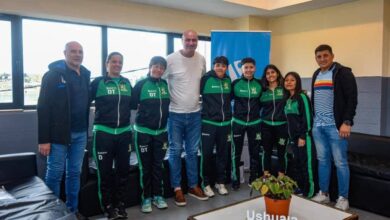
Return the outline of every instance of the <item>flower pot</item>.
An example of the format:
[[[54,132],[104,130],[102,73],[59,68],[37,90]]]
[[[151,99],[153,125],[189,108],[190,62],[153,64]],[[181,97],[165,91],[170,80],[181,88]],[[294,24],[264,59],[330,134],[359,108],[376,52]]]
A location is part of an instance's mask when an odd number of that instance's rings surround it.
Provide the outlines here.
[[[278,216],[283,216],[287,217],[289,213],[289,209],[291,200],[291,198],[284,200],[273,199],[268,197],[264,196],[266,209],[266,213],[271,215]]]

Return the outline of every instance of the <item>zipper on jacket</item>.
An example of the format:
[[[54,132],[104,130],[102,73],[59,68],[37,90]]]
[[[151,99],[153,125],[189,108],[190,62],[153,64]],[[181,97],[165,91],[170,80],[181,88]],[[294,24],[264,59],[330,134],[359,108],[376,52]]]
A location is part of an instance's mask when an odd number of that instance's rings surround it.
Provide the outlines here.
[[[276,109],[275,98],[275,91],[277,87],[276,88],[275,87],[273,91],[272,89],[273,101],[273,110],[271,118],[272,124],[273,126],[274,120],[274,114]]]
[[[248,109],[247,118],[247,122],[249,122],[250,108],[251,110],[250,105],[250,100],[251,96],[250,87],[250,82],[251,81],[247,80],[248,81],[247,85],[248,91]]]
[[[223,92],[222,81],[223,80],[219,79],[221,91],[221,103],[222,103],[221,107],[222,117],[222,121],[225,121],[225,116],[223,108],[224,107]]]
[[[119,127],[120,123],[120,110],[121,94],[119,84],[119,82],[115,82],[118,89],[118,106],[117,104],[118,112],[117,127]]]
[[[157,87],[159,91],[159,95],[160,107],[160,116],[158,129],[162,128],[161,127],[162,113],[162,105],[161,90],[159,84],[160,83],[156,83]]]

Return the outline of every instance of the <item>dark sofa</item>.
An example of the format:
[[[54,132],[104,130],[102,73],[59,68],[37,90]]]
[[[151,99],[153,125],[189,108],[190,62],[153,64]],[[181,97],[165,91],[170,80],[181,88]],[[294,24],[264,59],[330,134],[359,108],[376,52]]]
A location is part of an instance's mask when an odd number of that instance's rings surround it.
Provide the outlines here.
[[[0,219],[29,219],[33,220],[48,219],[58,219],[67,220],[76,219],[76,216],[68,211],[65,204],[52,193],[52,192],[37,175],[36,156],[34,153],[20,153],[16,154],[12,154],[0,155]]]
[[[358,133],[352,133],[349,139],[348,156],[350,171],[350,182],[349,201],[351,206],[354,207],[390,217],[390,204],[389,200],[390,190],[390,137],[370,135]],[[336,170],[334,169],[332,173],[332,181],[330,191],[331,199],[333,200],[337,199],[337,185]]]

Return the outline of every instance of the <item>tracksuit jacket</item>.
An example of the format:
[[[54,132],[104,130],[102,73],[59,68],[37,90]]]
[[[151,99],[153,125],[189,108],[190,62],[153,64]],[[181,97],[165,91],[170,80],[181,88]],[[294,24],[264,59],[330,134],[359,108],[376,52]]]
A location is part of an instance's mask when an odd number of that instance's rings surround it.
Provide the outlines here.
[[[134,107],[138,109],[135,121],[134,130],[134,143],[139,162],[140,176],[140,183],[142,190],[142,200],[150,198],[153,196],[162,196],[163,189],[162,175],[163,161],[168,145],[168,139],[166,129],[170,103],[168,85],[164,79],[157,79],[152,77],[148,74],[147,78],[141,80],[136,83],[133,92],[133,101]]]
[[[218,78],[214,70],[211,70],[201,78],[200,91],[202,98],[202,108],[201,112],[202,118],[201,153],[201,169],[200,173],[202,180],[202,187],[205,187],[210,184],[210,178],[216,176],[216,183],[221,184],[225,184],[227,175],[226,170],[228,164],[231,138],[230,139],[231,108],[230,96],[231,94],[231,81],[229,77],[225,75],[222,79]],[[214,146],[216,146],[216,158],[215,163],[212,163],[212,158]],[[215,166],[216,175],[214,175],[211,172]]]
[[[311,133],[313,122],[311,103],[308,97],[303,92],[287,99],[284,110],[287,120],[289,139],[289,145],[290,143],[294,155],[293,160],[294,168],[293,177],[297,182],[300,189],[303,195],[309,198],[313,196],[315,190],[314,185],[315,160],[315,149],[312,144],[313,142]],[[305,140],[305,146],[298,146],[298,138]]]
[[[233,115],[232,132],[233,139],[232,150],[233,186],[235,188],[239,186],[240,175],[239,168],[243,146],[244,137],[246,131],[248,138],[248,143],[250,158],[250,175],[249,182],[251,182],[258,177],[261,170],[260,165],[261,137],[260,126],[261,128],[260,111],[261,108],[260,99],[262,92],[262,86],[260,80],[254,78],[249,80],[242,76],[242,77],[233,81],[232,88],[232,96],[234,100],[234,111]]]
[[[98,187],[98,193],[101,207],[104,211],[109,206],[115,205],[115,207],[124,205],[125,201],[125,192],[128,181],[128,164],[131,148],[131,138],[130,117],[132,88],[129,80],[121,76],[118,78],[110,78],[108,75],[95,78],[91,84],[91,101],[95,99],[95,112],[93,150],[93,155],[97,165]],[[115,159],[115,176],[112,168]]]

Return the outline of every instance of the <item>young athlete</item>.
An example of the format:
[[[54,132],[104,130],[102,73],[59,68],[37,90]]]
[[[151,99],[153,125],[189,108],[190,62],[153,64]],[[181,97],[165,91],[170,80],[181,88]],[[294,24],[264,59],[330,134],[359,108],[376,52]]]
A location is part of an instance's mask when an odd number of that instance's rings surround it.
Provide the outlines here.
[[[231,79],[225,74],[229,64],[227,58],[223,56],[219,56],[214,59],[213,64],[213,69],[207,73],[201,78],[200,93],[202,96],[202,108],[201,112],[202,120],[201,145],[201,167],[200,174],[202,178],[202,187],[205,194],[209,197],[213,197],[214,193],[210,185],[211,170],[216,169],[216,182],[215,186],[219,194],[224,195],[229,194],[225,186],[226,176],[226,170],[229,158],[229,154],[231,142],[230,132],[231,126],[231,115],[232,117],[230,100],[231,88]],[[211,163],[211,158],[213,154],[214,146],[216,146],[216,157],[215,164]]]
[[[297,182],[300,190],[298,193],[302,193],[303,196],[310,198],[314,195],[314,179],[313,175],[315,168],[315,158],[314,156],[315,150],[312,144],[313,143],[311,134],[313,118],[312,115],[312,109],[310,101],[306,94],[302,90],[301,79],[298,73],[294,72],[290,72],[285,75],[284,87],[287,92],[289,97],[286,102],[284,110],[287,120],[288,125],[289,141],[293,151],[294,159],[293,163],[295,167],[295,173],[293,177]]]
[[[286,96],[283,87],[283,78],[278,68],[274,64],[270,64],[265,67],[262,79],[263,84],[265,88],[260,99],[262,107],[261,113],[262,125],[261,133],[262,135],[262,144],[264,151],[262,160],[263,162],[263,175],[269,175],[271,170],[271,159],[273,147],[277,147],[278,163],[278,175],[285,175],[287,167],[287,161],[286,148],[288,136],[287,130],[286,119],[284,113],[285,100]]]
[[[232,159],[233,177],[232,188],[236,190],[239,189],[240,183],[240,176],[239,165],[241,158],[245,133],[247,134],[250,160],[250,172],[249,183],[259,177],[260,165],[261,137],[260,126],[261,122],[260,117],[260,99],[262,92],[262,86],[260,80],[253,78],[256,70],[256,62],[252,57],[242,58],[241,63],[242,77],[233,81],[232,86],[232,96],[234,100],[234,107],[232,125],[232,134],[233,138],[232,151]]]

